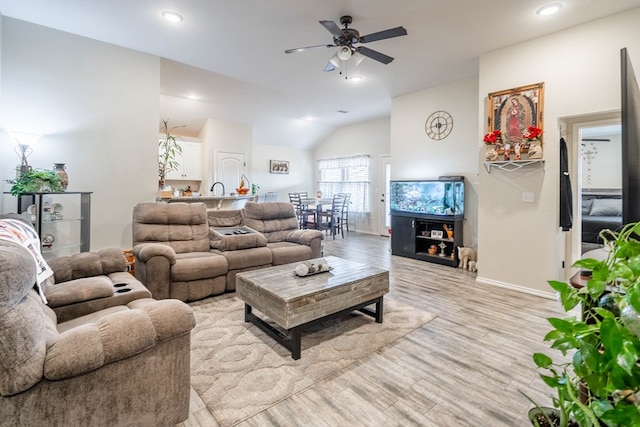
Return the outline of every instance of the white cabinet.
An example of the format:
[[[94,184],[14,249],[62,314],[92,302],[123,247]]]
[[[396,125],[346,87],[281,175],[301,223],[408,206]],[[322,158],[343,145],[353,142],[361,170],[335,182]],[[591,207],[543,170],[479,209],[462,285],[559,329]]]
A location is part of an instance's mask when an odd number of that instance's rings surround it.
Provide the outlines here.
[[[178,170],[172,170],[166,174],[165,180],[177,180],[202,181],[202,154],[203,152],[202,143],[181,139],[177,141],[182,149],[182,154],[177,156],[176,160],[179,164]]]

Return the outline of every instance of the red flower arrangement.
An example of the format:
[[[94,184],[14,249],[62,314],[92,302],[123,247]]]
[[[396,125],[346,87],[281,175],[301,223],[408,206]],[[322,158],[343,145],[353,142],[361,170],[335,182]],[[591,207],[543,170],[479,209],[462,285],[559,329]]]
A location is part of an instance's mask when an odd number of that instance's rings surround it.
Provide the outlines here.
[[[501,131],[499,130],[493,130],[495,131],[489,133],[484,136],[483,141],[488,145],[492,145],[500,141],[501,139]]]
[[[523,136],[527,141],[539,141],[543,132],[542,129],[534,126],[528,126],[527,131]]]

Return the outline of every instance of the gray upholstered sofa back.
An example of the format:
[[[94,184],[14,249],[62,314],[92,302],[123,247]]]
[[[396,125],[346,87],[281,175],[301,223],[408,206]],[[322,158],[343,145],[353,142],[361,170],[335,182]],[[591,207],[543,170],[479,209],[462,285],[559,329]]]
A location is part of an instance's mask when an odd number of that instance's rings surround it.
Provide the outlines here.
[[[247,226],[259,232],[263,233],[269,243],[284,241],[291,231],[299,229],[299,225],[293,205],[291,203],[283,202],[260,203],[252,202],[247,202],[244,207],[245,213],[245,221]]]
[[[209,228],[205,203],[171,203],[167,204],[149,203],[141,203],[134,206],[132,227],[133,233],[133,246],[145,243],[161,243],[172,247],[176,253],[201,252],[209,252]]]

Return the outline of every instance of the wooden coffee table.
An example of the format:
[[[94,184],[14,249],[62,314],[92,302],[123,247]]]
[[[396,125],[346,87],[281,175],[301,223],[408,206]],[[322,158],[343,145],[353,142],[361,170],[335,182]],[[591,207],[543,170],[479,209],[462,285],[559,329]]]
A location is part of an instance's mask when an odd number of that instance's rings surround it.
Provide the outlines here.
[[[383,296],[389,292],[389,274],[387,270],[368,265],[353,262],[332,256],[324,257],[332,271],[299,278],[293,273],[299,262],[238,273],[236,277],[236,293],[245,303],[245,321],[253,323],[290,351],[294,360],[301,357],[301,331],[304,327],[357,310],[373,317],[378,324],[383,322]],[[276,324],[279,328],[273,326],[252,312],[254,308]],[[366,307],[375,303],[375,311]],[[316,263],[321,259],[309,260]]]

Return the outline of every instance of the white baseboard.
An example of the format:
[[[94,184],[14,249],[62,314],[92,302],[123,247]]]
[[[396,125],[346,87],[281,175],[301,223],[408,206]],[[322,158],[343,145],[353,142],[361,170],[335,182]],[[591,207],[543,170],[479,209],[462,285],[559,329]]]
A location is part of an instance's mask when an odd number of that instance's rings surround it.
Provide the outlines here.
[[[516,285],[510,283],[502,282],[490,279],[485,278],[478,276],[476,278],[476,282],[481,284],[490,285],[513,290],[545,298],[550,299],[556,300],[556,292],[546,292]]]

